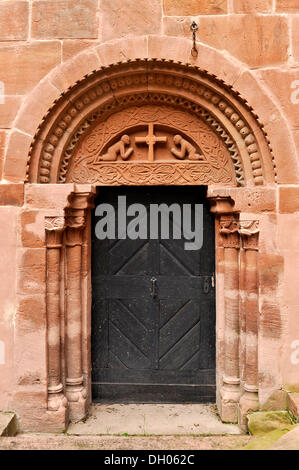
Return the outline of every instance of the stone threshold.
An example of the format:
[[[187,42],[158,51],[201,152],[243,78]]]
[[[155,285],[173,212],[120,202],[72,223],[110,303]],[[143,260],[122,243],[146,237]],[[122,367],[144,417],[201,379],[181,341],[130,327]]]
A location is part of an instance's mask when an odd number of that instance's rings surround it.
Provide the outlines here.
[[[86,420],[70,424],[67,431],[67,435],[99,435],[132,436],[193,435],[197,436],[210,435],[238,435],[243,433],[238,425],[232,424],[222,423],[219,417],[214,404],[93,404],[91,408],[89,417]]]

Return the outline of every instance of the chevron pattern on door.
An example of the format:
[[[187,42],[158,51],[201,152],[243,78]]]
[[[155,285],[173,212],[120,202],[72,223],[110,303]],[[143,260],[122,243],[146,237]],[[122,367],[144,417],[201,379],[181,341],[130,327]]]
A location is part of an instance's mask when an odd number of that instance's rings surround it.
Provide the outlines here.
[[[205,202],[203,190],[197,187],[196,190],[179,188],[102,188],[96,204],[103,202],[112,204],[117,212],[117,197],[121,194],[127,196],[127,205],[138,202],[148,207],[152,203],[204,204],[204,244],[200,250],[190,251],[184,249],[184,239],[132,240],[128,239],[104,240],[93,239],[93,269],[92,276],[93,298],[92,323],[92,355],[93,401],[121,402],[206,402],[215,400],[215,309],[214,288],[210,282],[214,271],[214,238],[213,219]],[[155,293],[153,297],[153,278]]]

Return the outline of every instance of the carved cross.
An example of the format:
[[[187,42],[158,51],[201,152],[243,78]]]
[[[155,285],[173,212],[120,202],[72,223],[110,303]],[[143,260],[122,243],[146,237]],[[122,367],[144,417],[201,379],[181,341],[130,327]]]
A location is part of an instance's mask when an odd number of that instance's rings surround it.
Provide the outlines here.
[[[148,146],[148,160],[152,162],[153,160],[154,162],[154,145],[158,142],[162,142],[166,143],[167,141],[167,137],[165,136],[161,136],[159,137],[154,134],[154,125],[155,124],[151,123],[148,126],[148,135],[144,137],[135,137],[135,143],[146,143]]]

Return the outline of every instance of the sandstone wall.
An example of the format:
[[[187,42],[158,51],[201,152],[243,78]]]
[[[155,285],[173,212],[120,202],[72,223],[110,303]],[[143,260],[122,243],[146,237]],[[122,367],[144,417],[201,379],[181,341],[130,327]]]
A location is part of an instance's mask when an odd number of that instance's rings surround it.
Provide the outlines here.
[[[268,198],[248,193],[242,210],[261,213],[262,232],[260,266],[261,295],[260,300],[260,338],[259,355],[263,403],[267,406],[273,391],[282,388],[299,391],[299,323],[298,319],[299,305],[298,275],[299,271],[299,176],[293,169],[299,163],[299,0],[48,0],[0,1],[0,180],[0,260],[0,339],[5,345],[5,360],[0,363],[0,408],[8,409],[14,406],[13,394],[17,384],[30,387],[45,380],[45,362],[41,356],[44,331],[36,329],[42,306],[44,271],[39,267],[44,265],[44,248],[38,242],[38,213],[30,211],[30,193],[24,207],[24,187],[21,175],[26,164],[24,158],[36,128],[47,108],[67,86],[83,76],[93,63],[97,66],[133,57],[162,56],[161,37],[169,37],[167,50],[184,62],[189,61],[189,50],[177,38],[191,38],[190,24],[193,19],[199,24],[197,36],[200,43],[222,53],[223,57],[234,63],[241,76],[229,75],[222,64],[213,64],[212,55],[199,57],[200,64],[208,70],[218,68],[219,74],[244,95],[253,107],[260,107],[263,112],[263,120],[276,155],[280,155],[282,177],[277,188],[271,190]],[[36,86],[48,83],[47,74],[56,67],[67,62],[85,49],[86,55],[77,62],[75,73],[54,76],[46,96],[39,91],[28,105],[26,98]],[[22,294],[32,292],[31,308],[34,320],[23,316]],[[14,328],[18,321],[27,335],[27,341],[19,351]],[[254,77],[267,98],[261,103],[252,84]],[[88,51],[93,47],[107,42],[107,47],[99,50],[97,60]],[[23,370],[23,362],[36,364],[34,371]],[[115,53],[115,44],[122,37],[125,41],[119,52]],[[34,273],[34,282],[25,279],[28,272]],[[284,406],[277,391],[277,407]],[[21,106],[26,107],[28,117],[25,121]],[[288,136],[282,130],[282,123],[286,124]],[[37,236],[35,248],[28,248]],[[7,144],[10,139],[11,144],[7,153]],[[23,128],[19,132],[21,119]]]

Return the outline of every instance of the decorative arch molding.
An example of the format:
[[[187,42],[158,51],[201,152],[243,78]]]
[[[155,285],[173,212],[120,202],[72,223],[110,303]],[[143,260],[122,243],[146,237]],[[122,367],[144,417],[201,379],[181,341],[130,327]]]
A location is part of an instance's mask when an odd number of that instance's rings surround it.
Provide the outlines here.
[[[108,120],[111,115],[130,109],[156,105],[161,109],[168,108],[171,115],[175,107],[176,112],[190,116],[199,126],[206,127],[215,137],[215,141],[221,141],[230,160],[227,167],[232,171],[230,178],[217,177],[214,170],[221,168],[221,161],[211,165],[208,171],[199,170],[199,163],[184,162],[185,167],[181,167],[181,174],[192,170],[190,165],[197,165],[195,173],[201,176],[184,184],[208,184],[217,183],[230,186],[261,185],[276,181],[276,167],[273,154],[262,125],[253,111],[237,92],[220,80],[195,66],[185,65],[172,61],[138,59],[105,67],[87,75],[59,97],[43,119],[34,138],[30,149],[27,167],[27,181],[42,183],[63,183],[67,181],[83,183],[104,183],[95,177],[84,180],[74,179],[69,175],[78,147],[93,131],[96,127]],[[144,169],[136,174],[148,172],[148,180],[138,184],[154,184],[150,172],[161,163],[156,163],[150,168],[142,163]],[[165,184],[183,184],[177,180],[177,175],[172,182],[168,180]],[[112,162],[109,167],[119,168],[121,163]],[[179,121],[174,129],[174,134],[180,131]],[[175,171],[180,169],[181,162],[176,162]],[[125,184],[120,180],[108,184]],[[163,184],[163,171],[158,180]],[[211,178],[211,167],[214,172]]]

